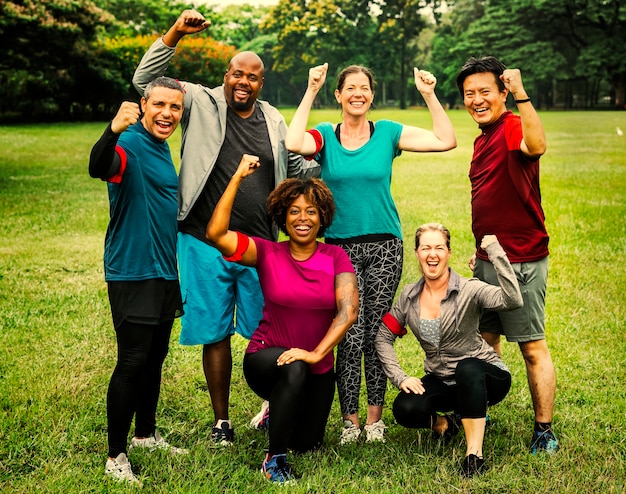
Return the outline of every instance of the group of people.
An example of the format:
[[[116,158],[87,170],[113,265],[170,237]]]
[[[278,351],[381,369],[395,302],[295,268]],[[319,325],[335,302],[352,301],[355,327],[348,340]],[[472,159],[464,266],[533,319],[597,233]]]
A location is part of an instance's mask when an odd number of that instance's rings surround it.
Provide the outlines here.
[[[472,191],[472,227],[478,251],[469,263],[475,278],[465,279],[450,268],[450,231],[436,222],[420,226],[415,237],[415,252],[423,277],[403,289],[394,305],[403,265],[403,242],[399,216],[390,189],[393,159],[403,152],[443,152],[456,147],[454,128],[435,94],[436,78],[428,71],[414,69],[414,81],[432,117],[432,131],[385,120],[367,120],[375,95],[375,80],[369,68],[353,65],[339,72],[335,94],[343,121],[306,128],[311,107],[326,79],[328,63],[310,69],[307,89],[289,127],[277,109],[259,98],[265,73],[262,60],[253,52],[241,52],[230,60],[222,86],[213,88],[164,76],[181,38],[207,29],[209,22],[195,10],[186,10],[143,56],[132,81],[143,96],[139,105],[125,101],[91,152],[89,175],[107,181],[111,215],[105,242],[105,274],[119,353],[107,395],[108,444],[107,476],[139,484],[127,456],[127,438],[134,415],[136,427],[129,448],[163,449],[179,455],[188,451],[168,444],[155,427],[161,375],[174,319],[181,316],[180,344],[202,346],[202,363],[214,414],[210,446],[231,446],[235,436],[228,409],[232,366],[231,336],[236,333],[250,340],[242,361],[247,384],[264,402],[259,419],[268,430],[269,446],[260,468],[270,482],[287,483],[296,479],[286,455],[318,448],[322,443],[337,383],[343,426],[339,443],[355,443],[365,431],[365,442],[385,441],[386,426],[382,419],[387,379],[400,389],[393,406],[394,419],[407,428],[431,428],[436,436],[448,440],[463,427],[468,448],[460,471],[469,477],[487,469],[482,450],[488,407],[502,401],[511,386],[511,376],[500,355],[500,334],[518,343],[524,358],[536,417],[530,452],[558,450],[552,422],[556,378],[544,332],[544,306],[547,275],[548,241],[539,191],[539,158],[545,151],[545,132],[516,69],[508,69],[494,57],[469,58],[456,80],[466,108],[480,128],[470,168]],[[422,379],[405,374],[392,344],[409,326],[426,354]],[[178,177],[166,141],[180,123],[182,130],[180,173]],[[365,421],[358,415],[362,365],[368,390]],[[512,93],[520,115],[506,109],[507,94]],[[279,230],[287,239],[278,242]]]

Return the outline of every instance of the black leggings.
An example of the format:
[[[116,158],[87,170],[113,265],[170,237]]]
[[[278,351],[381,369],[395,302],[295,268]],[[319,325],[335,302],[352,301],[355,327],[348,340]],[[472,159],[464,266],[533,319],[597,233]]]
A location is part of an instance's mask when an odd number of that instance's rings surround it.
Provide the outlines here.
[[[468,358],[458,363],[455,374],[456,385],[447,385],[440,379],[430,373],[421,379],[425,390],[423,395],[401,392],[396,398],[393,405],[393,414],[399,424],[409,428],[431,428],[437,417],[437,412],[447,412],[454,411],[463,418],[481,418],[486,416],[487,406],[496,404],[503,400],[511,387],[511,377],[510,373],[484,361],[474,358]]]
[[[309,451],[318,447],[322,444],[326,426],[335,392],[335,376],[332,370],[324,374],[312,374],[309,365],[301,360],[282,366],[277,366],[277,359],[287,349],[275,347],[258,351],[254,353],[245,354],[243,364],[244,375],[251,389],[262,398],[270,402],[269,438],[269,455],[285,453],[290,449],[298,453]]]
[[[132,323],[125,320],[116,329],[118,353],[117,363],[110,381],[107,396],[107,408],[109,456],[114,458],[126,451],[128,436],[133,416],[135,414],[135,437],[148,437],[156,431],[156,411],[160,390],[162,365],[168,352],[170,335],[174,320],[155,325]]]

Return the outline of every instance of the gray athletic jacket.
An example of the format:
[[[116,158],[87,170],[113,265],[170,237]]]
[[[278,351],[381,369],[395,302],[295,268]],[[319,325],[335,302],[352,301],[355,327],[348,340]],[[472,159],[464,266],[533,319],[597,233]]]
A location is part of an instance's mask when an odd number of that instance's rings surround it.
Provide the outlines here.
[[[181,165],[178,194],[178,220],[184,220],[200,195],[214,166],[225,138],[227,105],[224,95],[223,86],[208,88],[198,84],[180,81],[185,90],[184,110],[181,122],[182,133],[181,150]],[[287,127],[283,117],[276,108],[264,101],[257,100],[257,104],[265,116],[274,157],[275,185],[288,177],[300,177],[319,176],[319,165],[314,161],[306,161],[302,156],[287,152],[284,143]],[[167,47],[159,37],[144,55],[133,76],[133,84],[141,95],[149,82],[164,74],[177,48]]]
[[[404,335],[408,326],[419,341],[425,353],[424,372],[433,374],[443,380],[453,380],[457,363],[466,358],[473,357],[492,363],[503,362],[490,345],[483,340],[478,329],[480,317],[484,309],[499,310],[509,310],[519,308],[524,304],[515,273],[504,251],[498,242],[492,242],[486,250],[495,269],[501,286],[494,286],[474,278],[464,278],[451,269],[447,293],[441,303],[440,316],[441,339],[438,347],[422,339],[419,330],[420,307],[419,296],[424,286],[424,278],[405,287],[389,313],[385,316],[377,334],[375,345],[386,374],[394,386],[398,387],[409,376],[402,370],[393,346],[395,339]]]

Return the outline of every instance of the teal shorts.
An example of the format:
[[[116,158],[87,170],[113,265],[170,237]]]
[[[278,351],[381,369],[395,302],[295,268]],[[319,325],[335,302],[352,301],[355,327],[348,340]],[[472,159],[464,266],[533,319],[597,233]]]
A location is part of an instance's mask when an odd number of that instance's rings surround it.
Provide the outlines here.
[[[545,339],[545,299],[548,271],[548,256],[538,261],[521,263],[512,263],[523,298],[523,307],[509,311],[485,311],[480,322],[480,332],[501,334],[505,335],[507,341],[519,343]],[[499,285],[494,267],[491,263],[477,258],[475,263],[474,276],[492,285]]]
[[[225,260],[217,249],[187,234],[179,233],[177,249],[184,314],[181,319],[180,344],[185,345],[212,344],[222,341],[236,332],[248,340],[259,325],[263,309],[263,298],[256,269]]]

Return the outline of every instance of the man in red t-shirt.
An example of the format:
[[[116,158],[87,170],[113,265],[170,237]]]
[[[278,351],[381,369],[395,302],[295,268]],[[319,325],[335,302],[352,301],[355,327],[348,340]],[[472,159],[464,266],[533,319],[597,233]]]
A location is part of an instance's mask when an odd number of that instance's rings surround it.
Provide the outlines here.
[[[472,229],[477,242],[477,252],[469,263],[476,277],[491,284],[498,284],[496,274],[486,254],[479,246],[480,239],[489,233],[497,236],[515,270],[524,300],[523,308],[505,312],[486,312],[481,320],[480,329],[485,339],[500,353],[500,335],[504,334],[508,341],[517,342],[524,357],[535,416],[535,425],[530,447],[532,454],[542,451],[554,454],[558,449],[558,441],[552,429],[552,420],[556,382],[555,370],[545,337],[544,316],[548,261],[548,235],[545,227],[539,184],[539,159],[546,149],[546,140],[542,123],[526,92],[518,69],[508,69],[495,57],[485,57],[478,59],[471,57],[463,66],[456,81],[467,111],[478,124],[481,131],[474,144],[474,151],[469,174],[472,187]],[[519,117],[506,109],[506,100],[510,91],[519,110]]]

